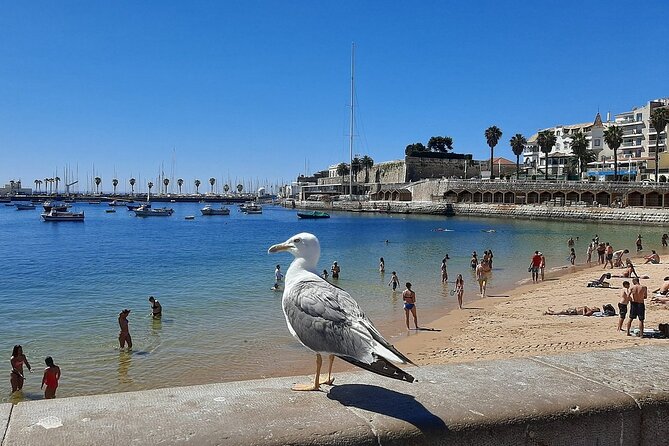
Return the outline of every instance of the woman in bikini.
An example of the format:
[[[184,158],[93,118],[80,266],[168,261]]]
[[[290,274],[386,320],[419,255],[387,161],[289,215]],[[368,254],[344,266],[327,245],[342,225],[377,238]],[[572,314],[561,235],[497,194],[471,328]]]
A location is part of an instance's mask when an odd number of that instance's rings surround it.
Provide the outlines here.
[[[10,360],[11,368],[10,380],[12,388],[12,393],[22,389],[25,381],[23,370],[23,364],[25,364],[29,371],[32,373],[32,369],[26,357],[23,353],[22,346],[20,345],[15,345],[12,352],[12,356]]]
[[[455,282],[455,290],[457,297],[460,310],[461,309],[462,309],[463,298],[464,292],[464,281],[462,275],[463,274],[458,274],[458,275]]]
[[[406,288],[402,295],[404,302],[404,307],[406,318],[406,323],[407,329],[410,329],[409,318],[409,313],[413,314],[414,324],[417,331],[418,328],[417,322],[416,307],[415,305],[416,301],[416,297],[415,292],[411,290],[412,283],[408,282],[405,284]]]

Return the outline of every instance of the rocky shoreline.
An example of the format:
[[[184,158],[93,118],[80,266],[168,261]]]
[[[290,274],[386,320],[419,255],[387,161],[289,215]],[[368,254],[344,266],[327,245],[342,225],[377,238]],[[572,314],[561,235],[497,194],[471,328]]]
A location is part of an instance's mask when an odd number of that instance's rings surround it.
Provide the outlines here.
[[[603,221],[637,225],[660,226],[669,225],[669,210],[633,207],[620,208],[588,206],[521,205],[509,204],[475,203],[455,203],[420,201],[405,202],[371,201],[362,202],[336,201],[329,202],[311,201],[296,201],[294,205],[295,209],[359,212],[369,212],[395,214],[418,214],[458,216],[492,217],[496,218],[503,217],[534,220],[591,221]],[[284,207],[293,207],[292,201],[285,202]]]

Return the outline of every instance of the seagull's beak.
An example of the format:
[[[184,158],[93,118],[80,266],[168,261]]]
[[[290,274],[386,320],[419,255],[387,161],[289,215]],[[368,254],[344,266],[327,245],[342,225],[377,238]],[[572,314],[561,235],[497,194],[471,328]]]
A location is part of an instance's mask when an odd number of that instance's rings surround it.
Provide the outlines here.
[[[272,246],[268,249],[268,253],[275,253],[279,252],[288,251],[294,246],[288,242],[284,242],[284,243],[277,244]]]

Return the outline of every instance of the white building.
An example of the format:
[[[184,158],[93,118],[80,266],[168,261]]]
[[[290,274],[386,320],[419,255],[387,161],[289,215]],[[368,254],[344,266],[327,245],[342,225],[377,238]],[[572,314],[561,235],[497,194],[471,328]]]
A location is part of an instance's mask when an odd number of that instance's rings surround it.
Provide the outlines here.
[[[4,188],[0,188],[0,195],[32,195],[32,188],[26,188],[22,187],[21,180],[16,180],[18,181],[11,180],[9,184],[5,184]]]

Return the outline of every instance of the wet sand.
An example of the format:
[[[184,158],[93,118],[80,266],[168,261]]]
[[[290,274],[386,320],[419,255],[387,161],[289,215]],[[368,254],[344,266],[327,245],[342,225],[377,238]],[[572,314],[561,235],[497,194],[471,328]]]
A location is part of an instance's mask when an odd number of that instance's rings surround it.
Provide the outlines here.
[[[601,264],[591,266],[569,267],[545,276],[546,280],[537,284],[527,283],[507,291],[494,290],[490,292],[496,297],[482,298],[465,294],[463,309],[457,309],[424,326],[440,331],[413,331],[395,342],[396,347],[418,365],[454,363],[553,354],[574,351],[592,351],[669,342],[669,339],[637,338],[616,330],[619,316],[609,317],[564,316],[543,315],[548,308],[558,311],[577,306],[600,307],[610,302],[618,312],[617,305],[622,287],[622,282],[629,279],[612,277],[609,281],[612,288],[593,288],[585,286],[591,280],[598,279],[603,272]],[[640,284],[648,286],[649,296],[646,302],[645,328],[658,328],[658,323],[669,323],[669,309],[666,305],[651,302],[652,291],[660,287],[664,277],[669,275],[669,269],[666,264],[652,265],[642,265],[640,259],[635,259],[636,269],[640,276],[648,275],[650,279],[642,279]],[[624,269],[609,270],[612,274],[621,275]],[[632,323],[632,329],[638,326],[638,319]]]

